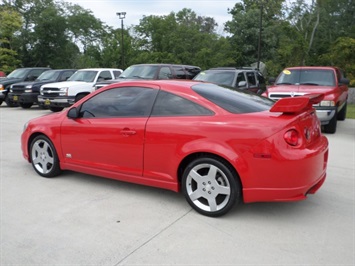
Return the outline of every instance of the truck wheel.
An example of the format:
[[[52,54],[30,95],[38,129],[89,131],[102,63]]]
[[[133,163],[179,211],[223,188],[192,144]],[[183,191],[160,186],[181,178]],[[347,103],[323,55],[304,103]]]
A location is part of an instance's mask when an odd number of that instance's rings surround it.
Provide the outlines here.
[[[10,97],[6,96],[5,101],[8,107],[17,107],[18,105],[18,104],[14,102],[10,99],[8,98]]]
[[[50,107],[49,109],[53,112],[59,112],[63,110],[65,108],[61,107]]]
[[[1,105],[3,101],[1,99],[0,101],[0,105]]]
[[[338,114],[337,119],[341,121],[344,121],[346,118],[347,107],[347,103],[345,103],[345,104],[341,110]]]
[[[337,122],[338,116],[337,112],[336,112],[332,119],[328,122],[330,123],[324,126],[324,132],[326,133],[330,133],[332,134],[336,132]]]
[[[25,109],[32,108],[30,107],[34,104],[32,103],[19,103],[20,106]]]

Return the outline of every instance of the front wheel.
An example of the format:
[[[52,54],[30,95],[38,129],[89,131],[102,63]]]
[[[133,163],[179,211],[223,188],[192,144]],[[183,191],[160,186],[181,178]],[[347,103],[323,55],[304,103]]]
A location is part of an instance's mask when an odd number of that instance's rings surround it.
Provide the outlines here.
[[[33,103],[19,103],[20,106],[25,109],[28,109],[32,107]]]
[[[49,109],[53,112],[59,112],[63,110],[65,108],[61,107],[50,107]]]
[[[40,135],[33,139],[30,146],[30,154],[32,165],[36,172],[40,175],[44,177],[53,177],[59,175],[61,171],[57,154],[53,144],[46,136]]]
[[[338,120],[337,115],[338,117],[337,111],[335,114],[329,122],[330,123],[324,126],[324,132],[327,133],[334,134],[336,132],[337,124],[337,118]]]
[[[12,101],[8,96],[8,94],[5,99],[5,101],[8,107],[18,107],[18,104]]]
[[[182,189],[186,199],[192,208],[204,215],[214,217],[225,215],[240,199],[241,195],[241,187],[238,176],[232,167],[225,163],[221,160],[213,157],[205,157],[203,158],[199,158],[191,162],[184,171],[182,178]]]
[[[346,119],[347,105],[347,101],[345,104],[338,114],[337,119],[341,121],[344,121]]]

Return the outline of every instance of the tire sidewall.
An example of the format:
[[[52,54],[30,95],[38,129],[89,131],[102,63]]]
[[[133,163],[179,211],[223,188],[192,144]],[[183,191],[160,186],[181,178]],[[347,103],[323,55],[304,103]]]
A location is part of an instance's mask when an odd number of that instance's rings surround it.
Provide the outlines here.
[[[202,214],[207,216],[214,217],[222,216],[231,210],[234,205],[239,202],[241,193],[241,188],[239,178],[234,170],[229,166],[221,160],[216,158],[210,157],[203,157],[194,160],[190,163],[188,165],[185,169],[182,176],[182,191],[187,201],[193,209]],[[227,178],[230,185],[231,192],[229,200],[227,204],[223,209],[213,212],[203,210],[196,206],[190,198],[187,191],[186,184],[188,176],[191,170],[196,166],[201,164],[209,164],[213,165],[217,167],[224,173]]]

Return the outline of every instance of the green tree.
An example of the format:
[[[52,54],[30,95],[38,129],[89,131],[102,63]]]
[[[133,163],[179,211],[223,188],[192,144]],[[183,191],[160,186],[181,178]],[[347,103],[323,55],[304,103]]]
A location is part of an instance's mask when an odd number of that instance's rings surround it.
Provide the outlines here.
[[[21,61],[18,58],[18,54],[14,45],[14,41],[15,35],[20,29],[22,24],[22,19],[19,13],[8,7],[0,6],[0,70],[4,71],[4,72],[8,73],[17,68]]]

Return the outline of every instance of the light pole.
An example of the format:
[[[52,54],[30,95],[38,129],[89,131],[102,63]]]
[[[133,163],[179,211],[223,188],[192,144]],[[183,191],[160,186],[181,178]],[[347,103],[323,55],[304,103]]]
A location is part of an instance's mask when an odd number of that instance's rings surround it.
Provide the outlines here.
[[[120,17],[118,18],[121,19],[121,47],[122,59],[122,63],[121,61],[122,65],[121,68],[124,68],[125,63],[124,58],[124,36],[123,29],[124,31],[123,21],[124,17],[125,19],[126,13],[127,12],[117,12],[116,15]]]

